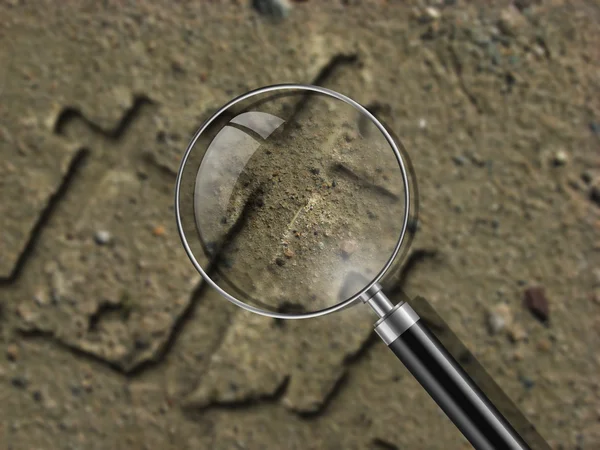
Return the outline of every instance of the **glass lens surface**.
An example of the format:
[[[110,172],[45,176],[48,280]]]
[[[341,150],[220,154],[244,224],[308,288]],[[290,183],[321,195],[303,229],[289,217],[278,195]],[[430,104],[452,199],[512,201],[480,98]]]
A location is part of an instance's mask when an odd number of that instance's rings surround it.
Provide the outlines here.
[[[405,210],[403,177],[396,155],[384,135],[372,120],[353,105],[329,95],[298,89],[285,89],[253,96],[224,110],[200,135],[193,146],[181,175],[180,204],[182,227],[194,256],[211,278],[227,293],[252,306],[276,312],[305,313],[328,308],[355,295],[380,273],[390,258],[401,235]]]

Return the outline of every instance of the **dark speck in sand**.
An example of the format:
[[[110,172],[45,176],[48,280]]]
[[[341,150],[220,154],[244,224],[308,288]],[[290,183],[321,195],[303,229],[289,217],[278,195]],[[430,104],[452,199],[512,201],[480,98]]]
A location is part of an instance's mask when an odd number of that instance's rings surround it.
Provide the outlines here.
[[[529,390],[533,388],[535,384],[535,382],[529,378],[525,376],[521,376],[520,379],[520,380],[522,384],[526,390]]]
[[[15,387],[20,389],[24,389],[28,386],[28,382],[25,378],[20,376],[16,376],[11,379],[11,384]]]

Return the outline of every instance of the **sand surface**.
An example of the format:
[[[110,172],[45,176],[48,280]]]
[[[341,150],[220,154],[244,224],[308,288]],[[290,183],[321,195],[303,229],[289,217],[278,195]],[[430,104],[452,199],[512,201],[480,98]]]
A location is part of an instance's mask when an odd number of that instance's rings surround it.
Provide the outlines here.
[[[399,137],[415,169],[420,213],[410,250],[387,284],[392,293],[425,298],[554,449],[600,449],[600,240],[600,201],[599,6],[593,1],[489,1],[479,6],[462,1],[293,1],[288,9],[266,1],[154,2],[0,1],[0,332],[0,449],[467,449],[468,443],[372,331],[374,317],[363,304],[322,319],[287,322],[262,318],[237,309],[204,284],[188,259],[177,234],[173,204],[175,175],[187,144],[202,122],[229,100],[249,90],[274,83],[313,83],[338,91],[368,107]],[[204,228],[216,243],[253,200],[255,226],[241,231],[248,250],[233,252],[222,271],[237,270],[247,287],[277,308],[289,301],[267,278],[286,276],[314,283],[314,292],[337,292],[343,275],[354,263],[378,266],[397,232],[402,193],[389,151],[367,159],[364,146],[380,151],[368,124],[322,104],[290,102],[262,112],[274,114],[297,107],[299,126],[273,135],[273,142],[295,132],[296,148],[251,160],[245,175],[258,185],[232,185],[233,198],[207,177],[206,194],[231,198],[220,216],[209,216]],[[294,296],[311,300],[310,289],[295,284]],[[193,190],[184,200],[193,205]]]

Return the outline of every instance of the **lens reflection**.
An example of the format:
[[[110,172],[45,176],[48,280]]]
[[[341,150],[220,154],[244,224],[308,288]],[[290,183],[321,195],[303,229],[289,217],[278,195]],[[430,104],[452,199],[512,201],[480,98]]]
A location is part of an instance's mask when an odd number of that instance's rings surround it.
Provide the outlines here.
[[[256,306],[278,311],[284,306],[307,312],[323,309],[354,295],[363,287],[361,283],[350,283],[353,272],[372,280],[387,263],[401,234],[405,206],[402,173],[392,148],[374,123],[351,105],[328,95],[298,91],[264,95],[224,113],[223,118],[205,133],[210,139],[199,140],[193,151],[203,153],[195,178],[194,195],[194,216],[205,259],[217,284],[231,295]]]

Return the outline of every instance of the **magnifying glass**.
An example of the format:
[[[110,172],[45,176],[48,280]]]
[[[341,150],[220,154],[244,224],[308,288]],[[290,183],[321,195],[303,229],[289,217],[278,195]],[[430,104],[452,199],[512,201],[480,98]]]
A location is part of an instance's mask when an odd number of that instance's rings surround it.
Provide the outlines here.
[[[184,155],[176,181],[175,209],[178,228],[183,245],[191,261],[206,282],[232,303],[250,312],[277,319],[305,319],[319,317],[359,304],[368,304],[379,318],[374,327],[377,334],[415,377],[476,449],[526,449],[530,448],[419,318],[417,313],[404,300],[394,306],[382,290],[382,284],[401,263],[410,241],[416,210],[414,182],[406,154],[398,139],[365,107],[338,92],[312,85],[285,84],[260,88],[233,99],[212,115],[195,134]]]

